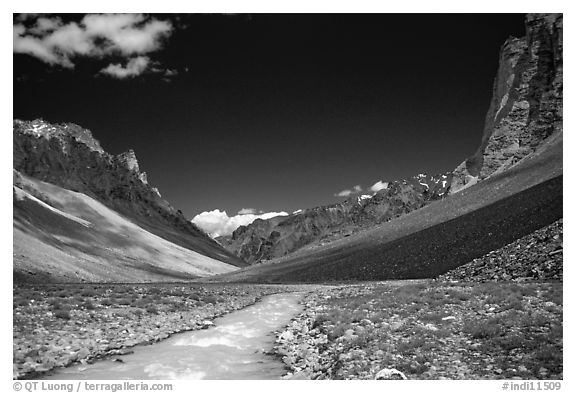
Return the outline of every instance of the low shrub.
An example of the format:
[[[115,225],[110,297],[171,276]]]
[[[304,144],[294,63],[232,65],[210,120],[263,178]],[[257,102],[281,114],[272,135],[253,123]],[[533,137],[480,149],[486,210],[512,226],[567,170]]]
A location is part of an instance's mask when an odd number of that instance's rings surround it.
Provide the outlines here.
[[[151,304],[147,306],[146,307],[145,309],[147,313],[152,314],[158,314],[159,312],[156,306]]]
[[[463,331],[471,336],[476,339],[482,339],[491,338],[499,336],[502,332],[502,328],[495,319],[490,319],[492,320],[477,322],[479,321],[467,322],[464,326]]]
[[[206,296],[202,299],[205,303],[216,304],[218,303],[218,299],[215,296],[209,295],[207,296]]]
[[[57,310],[54,312],[54,316],[57,318],[68,320],[71,318],[70,312],[67,310]]]

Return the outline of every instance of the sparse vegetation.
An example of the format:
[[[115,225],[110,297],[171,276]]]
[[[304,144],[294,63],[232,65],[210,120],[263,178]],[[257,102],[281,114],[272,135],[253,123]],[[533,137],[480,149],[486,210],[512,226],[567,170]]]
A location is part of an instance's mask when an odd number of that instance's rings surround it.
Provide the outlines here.
[[[68,320],[71,318],[70,313],[68,310],[58,310],[54,312],[54,316],[57,318]]]
[[[562,378],[562,283],[450,283],[429,280],[415,283],[403,281],[348,286],[329,291],[330,295],[315,297],[309,310],[318,310],[312,317],[302,316],[303,320],[292,333],[294,353],[282,349],[289,366],[306,364],[304,371],[314,378],[347,379],[372,379],[377,371],[385,367],[397,368],[413,379],[433,379],[522,378],[551,379]],[[308,347],[310,340],[327,343]],[[318,359],[312,362],[302,360],[298,357]],[[317,354],[311,357],[310,352]]]

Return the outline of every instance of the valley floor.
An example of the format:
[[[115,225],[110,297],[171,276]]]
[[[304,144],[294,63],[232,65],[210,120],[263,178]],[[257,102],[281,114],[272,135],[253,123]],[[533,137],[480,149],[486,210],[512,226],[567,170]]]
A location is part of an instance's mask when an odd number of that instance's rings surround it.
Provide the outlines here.
[[[99,358],[125,354],[135,345],[161,340],[177,332],[210,327],[212,319],[254,303],[264,295],[294,291],[308,292],[303,301],[305,308],[284,330],[276,332],[276,345],[271,354],[281,357],[290,372],[284,378],[313,379],[373,379],[381,369],[397,369],[410,379],[563,379],[563,230],[561,220],[435,279],[350,283],[333,286],[309,285],[269,285],[197,283],[151,284],[16,284],[13,293],[13,378],[34,378],[56,367],[89,362]]]
[[[269,294],[301,290],[302,286],[277,285],[272,286],[201,284],[157,284],[39,284],[15,285],[13,292],[13,377],[17,379],[34,378],[57,367],[63,367],[78,362],[84,363],[108,356],[117,356],[131,352],[129,348],[139,344],[151,343],[167,338],[173,333],[210,327],[212,319],[250,305]],[[307,286],[306,290],[314,289]]]

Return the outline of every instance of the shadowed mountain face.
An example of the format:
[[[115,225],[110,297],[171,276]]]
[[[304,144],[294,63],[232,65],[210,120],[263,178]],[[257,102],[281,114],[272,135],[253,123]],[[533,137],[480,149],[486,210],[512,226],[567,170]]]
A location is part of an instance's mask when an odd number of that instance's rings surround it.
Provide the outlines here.
[[[222,244],[250,264],[283,256],[311,244],[324,244],[336,239],[349,236],[357,231],[380,224],[420,208],[431,202],[447,196],[451,182],[451,175],[430,176],[423,173],[408,179],[383,184],[383,189],[371,195],[355,196],[336,204],[308,209],[288,216],[256,221],[249,225],[240,227],[230,236],[217,238]]]
[[[394,239],[401,234],[407,235],[441,223],[451,229],[445,219],[457,220],[461,214],[471,214],[476,209],[486,209],[475,218],[508,222],[505,216],[517,214],[516,226],[508,228],[511,235],[501,234],[500,240],[515,241],[515,236],[551,223],[562,216],[562,191],[561,178],[557,178],[548,188],[537,188],[538,184],[562,174],[562,29],[563,19],[561,14],[534,14],[526,17],[526,37],[509,39],[502,47],[492,100],[486,118],[483,138],[477,152],[451,173],[432,179],[389,182],[390,187],[364,199],[352,199],[339,204],[306,210],[299,214],[266,221],[261,220],[237,229],[230,238],[220,239],[227,248],[251,263],[276,258],[287,266],[263,266],[229,277],[247,277],[251,280],[319,280],[323,270],[330,264],[334,271],[324,271],[326,277],[359,279],[425,277],[466,262],[468,257],[490,249],[483,247],[473,248],[451,262],[437,262],[441,265],[423,268],[418,274],[418,264],[429,264],[436,260],[434,254],[422,251],[420,255],[411,254],[405,269],[388,269],[378,264],[387,262],[384,253],[392,250],[374,241],[392,241],[377,234],[396,227]],[[463,200],[470,205],[463,204],[456,196],[469,187],[495,176],[501,178],[475,190]],[[527,205],[537,209],[528,221],[521,219],[519,211],[528,213]],[[495,204],[507,195],[509,202],[492,206],[501,216],[491,216],[489,204]],[[534,206],[530,205],[525,189],[533,186]],[[483,240],[488,233],[475,232],[474,226],[469,230]],[[410,230],[394,225],[405,221],[410,223]],[[416,250],[420,248],[409,242],[404,245]],[[522,192],[514,207],[514,194]],[[312,274],[312,264],[317,262],[316,273]],[[361,253],[365,261],[353,260]],[[438,217],[425,215],[434,210]],[[442,210],[437,210],[431,206],[442,206]],[[517,181],[509,178],[518,175]],[[426,237],[420,239],[427,245]],[[378,265],[369,267],[363,263]]]
[[[192,259],[214,262],[215,267],[197,271],[189,266],[171,267],[175,270],[167,276],[193,277],[227,271],[219,266],[244,266],[243,262],[229,253],[186,219],[182,214],[162,198],[158,190],[148,185],[145,173],[141,173],[133,150],[115,157],[103,151],[89,131],[73,124],[52,125],[41,120],[29,121],[15,120],[13,138],[15,247],[26,241],[19,231],[60,249],[89,246],[81,252],[102,257],[100,251],[109,249],[119,239],[135,247],[141,240],[143,249],[154,246],[145,244],[148,234],[167,247],[171,244],[183,252],[181,260],[187,252],[195,255]],[[136,227],[141,235],[139,240],[113,226],[108,218],[116,215],[126,221],[121,227]],[[66,237],[81,238],[76,246],[71,243],[64,246],[52,237],[60,223],[67,233]],[[104,271],[67,276],[66,279],[115,280]],[[162,264],[155,263],[161,259],[153,252],[142,258],[160,269],[155,276],[162,276]],[[15,259],[15,270],[19,271],[16,260],[35,259],[33,250],[22,250],[21,255]],[[94,203],[100,207],[96,210],[107,213],[92,216]],[[122,279],[129,280],[130,273],[124,271]],[[112,265],[116,257],[106,254]],[[139,256],[134,256],[136,265],[140,264]],[[91,238],[88,233],[103,235]],[[38,266],[42,266],[43,260],[37,260]],[[135,274],[135,281],[143,278]],[[119,250],[123,249],[121,244],[116,244]],[[111,230],[116,235],[108,236]]]

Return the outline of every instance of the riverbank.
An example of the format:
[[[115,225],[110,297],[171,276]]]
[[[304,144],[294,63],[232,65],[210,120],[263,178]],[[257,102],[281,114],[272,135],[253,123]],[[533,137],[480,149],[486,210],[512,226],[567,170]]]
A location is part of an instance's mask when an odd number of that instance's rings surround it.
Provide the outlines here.
[[[134,346],[156,342],[164,339],[175,333],[210,327],[212,319],[253,304],[264,296],[277,293],[311,289],[304,286],[189,284],[59,284],[15,286],[13,292],[13,378],[18,379],[35,378],[57,367],[65,367],[77,362],[88,363],[100,358],[129,353]]]
[[[419,281],[395,281],[354,285],[311,293],[304,299],[305,311],[293,320],[284,331],[277,332],[275,352],[291,370],[285,378],[308,379],[374,379],[378,371],[386,368],[399,370],[409,379],[563,379],[562,282],[535,282],[527,283],[499,282],[475,283],[423,280]]]

